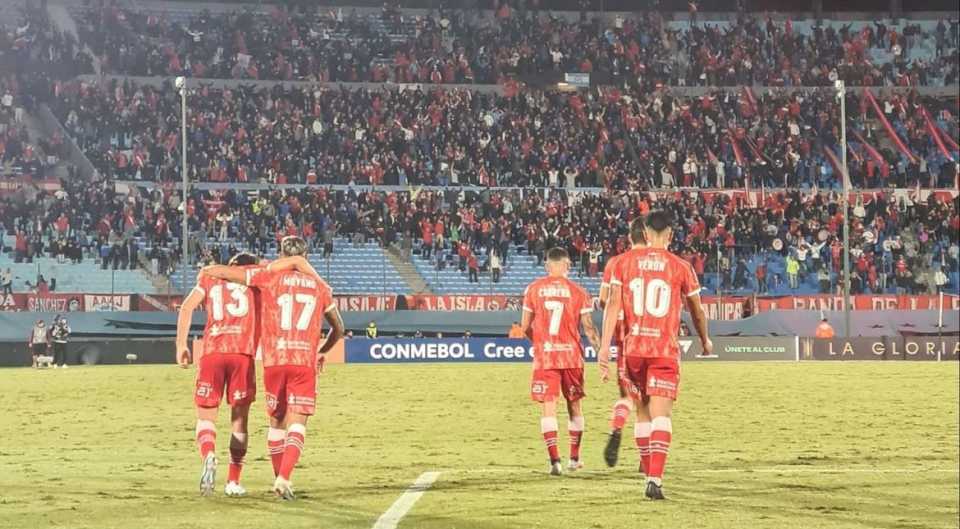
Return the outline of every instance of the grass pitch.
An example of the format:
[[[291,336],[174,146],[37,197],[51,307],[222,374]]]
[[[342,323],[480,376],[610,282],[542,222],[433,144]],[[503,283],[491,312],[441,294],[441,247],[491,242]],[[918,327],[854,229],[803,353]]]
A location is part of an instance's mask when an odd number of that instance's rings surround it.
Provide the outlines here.
[[[686,363],[665,484],[669,502],[644,501],[631,440],[625,440],[620,467],[608,471],[601,460],[608,415],[616,388],[598,384],[594,366],[589,366],[584,458],[588,471],[559,478],[548,477],[536,409],[528,399],[529,365],[334,366],[320,379],[320,410],[308,428],[306,451],[293,479],[300,499],[284,504],[267,493],[273,477],[265,446],[265,417],[259,400],[252,415],[251,447],[243,480],[251,496],[232,500],[221,495],[226,472],[227,414],[221,411],[218,450],[222,462],[215,498],[197,496],[199,461],[194,445],[194,418],[191,397],[194,372],[167,366],[76,367],[66,371],[0,370],[3,410],[0,419],[0,528],[89,528],[368,529],[423,471],[441,471],[440,477],[400,523],[401,529],[776,528],[958,528],[958,363],[854,362],[848,363]]]

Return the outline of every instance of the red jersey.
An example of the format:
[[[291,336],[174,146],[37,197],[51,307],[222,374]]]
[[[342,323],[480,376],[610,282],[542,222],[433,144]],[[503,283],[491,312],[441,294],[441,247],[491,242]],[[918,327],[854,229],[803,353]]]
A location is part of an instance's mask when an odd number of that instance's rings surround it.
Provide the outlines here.
[[[621,300],[624,316],[625,331],[624,350],[627,357],[679,357],[680,351],[677,338],[679,331],[684,298],[698,295],[701,289],[692,266],[685,260],[665,250],[653,248],[642,248],[632,250],[622,255],[611,278],[611,285],[621,287]]]
[[[203,302],[207,317],[204,335],[204,354],[243,354],[252,356],[256,353],[258,330],[258,299],[254,290],[241,285],[202,275],[194,289],[204,296]]]
[[[295,271],[273,272],[267,266],[247,269],[246,284],[259,290],[261,297],[261,349],[264,367],[287,365],[316,367],[318,351],[323,334],[323,314],[336,308],[330,287],[323,280]]]
[[[621,259],[624,254],[622,252],[621,254],[615,255],[609,258],[605,266],[602,278],[601,287],[607,286],[609,288],[613,273]],[[618,317],[618,323],[613,335],[614,339],[614,344],[622,343],[623,339],[623,335],[622,322],[624,317],[622,309]]]
[[[523,310],[532,313],[532,339],[534,351],[533,369],[575,369],[583,367],[583,349],[580,330],[581,315],[592,312],[592,299],[582,287],[565,277],[543,277],[532,282],[527,288],[524,295]]]

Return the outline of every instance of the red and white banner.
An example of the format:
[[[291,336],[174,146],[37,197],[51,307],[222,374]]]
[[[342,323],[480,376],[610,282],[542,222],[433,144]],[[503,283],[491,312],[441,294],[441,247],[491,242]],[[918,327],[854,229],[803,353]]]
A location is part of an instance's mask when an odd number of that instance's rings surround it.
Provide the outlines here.
[[[339,295],[334,297],[340,311],[389,311],[396,310],[398,296],[384,295]]]
[[[127,295],[84,295],[85,310],[89,312],[110,311],[130,311],[130,306],[131,296]]]
[[[75,312],[84,310],[83,295],[79,294],[36,294],[17,293],[0,296],[0,310],[5,311],[50,312]]]
[[[939,310],[939,296],[933,295],[858,295],[853,297],[852,310]],[[831,295],[800,295],[794,296],[756,298],[756,312],[775,310],[844,310],[844,297]],[[960,297],[952,295],[945,295],[943,301],[944,310],[960,311]]]
[[[407,297],[407,307],[411,310],[442,311],[488,311],[511,310],[520,310],[523,298],[519,296],[493,295],[414,295]]]
[[[709,320],[735,320],[744,318],[745,307],[749,306],[750,297],[738,296],[725,296],[721,297],[711,296],[702,296],[701,302]]]

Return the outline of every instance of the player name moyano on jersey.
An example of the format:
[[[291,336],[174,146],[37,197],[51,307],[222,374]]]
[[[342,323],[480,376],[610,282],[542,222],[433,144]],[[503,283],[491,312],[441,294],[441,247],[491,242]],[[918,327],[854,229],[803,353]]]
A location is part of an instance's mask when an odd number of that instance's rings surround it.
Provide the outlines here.
[[[317,288],[317,282],[311,277],[299,274],[289,274],[282,277],[280,281],[283,286],[298,288],[315,289]]]

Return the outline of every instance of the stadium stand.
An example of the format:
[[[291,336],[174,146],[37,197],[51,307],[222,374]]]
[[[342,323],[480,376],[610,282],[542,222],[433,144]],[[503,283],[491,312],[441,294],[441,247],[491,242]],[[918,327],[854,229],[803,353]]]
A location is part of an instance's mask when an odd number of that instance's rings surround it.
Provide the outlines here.
[[[842,77],[851,85],[954,85],[957,80],[957,28],[935,20],[909,21],[878,20],[844,21],[783,20],[742,14],[734,20],[691,22],[666,20],[655,14],[582,19],[571,13],[507,10],[482,16],[458,10],[417,14],[359,12],[350,8],[308,7],[217,8],[125,9],[109,4],[74,10],[81,23],[80,37],[102,56],[107,72],[138,75],[186,75],[201,77],[299,80],[447,83],[497,83],[507,76],[524,76],[563,72],[588,72],[616,85],[625,80],[649,85],[714,86],[718,85],[825,86]]]
[[[837,78],[877,88],[847,92],[849,166],[853,187],[868,191],[854,206],[855,292],[929,292],[958,286],[957,198],[927,189],[956,186],[958,124],[955,92],[934,88],[957,83],[957,24],[934,20],[825,21],[819,28],[810,21],[750,16],[694,24],[650,15],[583,20],[560,13],[531,20],[519,12],[472,19],[457,11],[421,15],[319,10],[309,14],[208,4],[209,10],[176,4],[137,10],[106,3],[100,8],[73,6],[82,45],[91,48],[104,72],[234,78],[223,86],[196,80],[190,93],[188,161],[192,180],[208,183],[192,191],[188,204],[192,253],[222,261],[244,247],[269,257],[282,234],[299,233],[315,244],[311,258],[339,293],[406,293],[412,289],[394,265],[396,254],[406,257],[434,293],[517,293],[539,271],[538,260],[547,246],[567,245],[578,265],[577,279],[595,293],[604,261],[624,248],[626,220],[653,207],[668,207],[678,219],[677,237],[710,292],[778,294],[837,291],[839,104],[829,86]],[[111,278],[111,288],[162,289],[164,275],[176,286],[190,282],[175,265],[180,258],[179,137],[180,98],[169,82],[50,77],[39,81],[16,74],[3,85],[48,105],[101,176],[85,191],[67,177],[63,197],[40,191],[23,204],[13,197],[0,198],[8,241],[21,229],[49,254],[61,212],[70,223],[64,240],[102,258],[71,265],[40,260],[64,289],[83,277],[70,267],[99,266],[119,248],[136,248],[135,269]],[[371,84],[363,88],[311,84],[269,85],[249,79],[357,80],[395,82],[505,82],[499,88],[409,89]],[[35,59],[44,46],[75,50],[42,13],[33,13],[24,34],[39,35],[16,43]],[[590,72],[600,85],[580,91],[533,88],[504,79],[543,79],[567,71]],[[394,185],[394,191],[358,191],[357,184]],[[499,281],[492,281],[491,250],[502,265]],[[36,275],[37,263],[17,265],[24,278]],[[322,258],[323,241],[333,241],[332,262]],[[86,56],[74,53],[75,68],[81,72]],[[29,222],[31,211],[46,211],[36,223]],[[471,254],[476,260],[477,278],[470,278]],[[314,185],[300,191],[285,184]],[[483,188],[512,185],[513,191]]]

